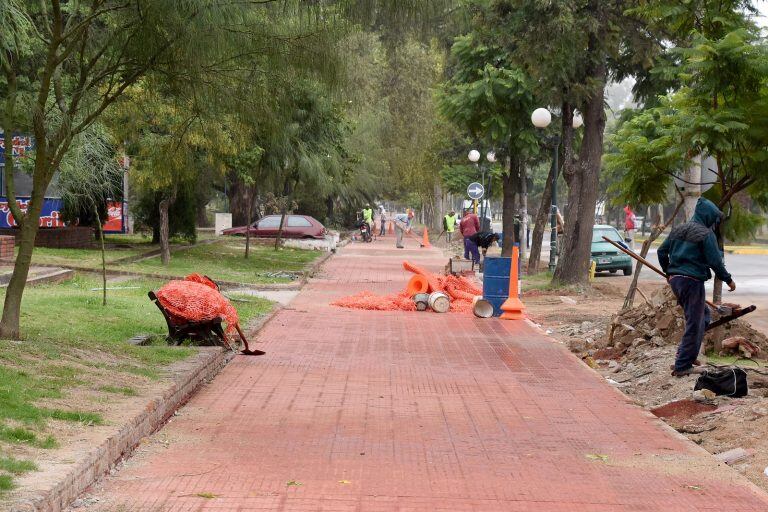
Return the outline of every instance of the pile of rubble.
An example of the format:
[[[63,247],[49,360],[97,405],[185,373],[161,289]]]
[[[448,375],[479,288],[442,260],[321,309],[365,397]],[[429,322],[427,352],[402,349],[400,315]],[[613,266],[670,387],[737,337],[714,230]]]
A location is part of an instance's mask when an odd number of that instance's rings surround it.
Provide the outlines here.
[[[648,301],[629,309],[623,310],[613,317],[602,340],[598,343],[598,347],[603,349],[603,358],[618,358],[635,348],[642,347],[644,351],[650,348],[677,344],[683,332],[685,322],[683,313],[669,287],[662,287],[651,296]],[[708,332],[705,338],[705,351],[713,350],[722,355],[739,354],[743,357],[751,358],[756,356],[763,357],[768,353],[768,338],[754,329],[744,320],[735,320]],[[719,319],[719,314],[714,311],[712,321]]]

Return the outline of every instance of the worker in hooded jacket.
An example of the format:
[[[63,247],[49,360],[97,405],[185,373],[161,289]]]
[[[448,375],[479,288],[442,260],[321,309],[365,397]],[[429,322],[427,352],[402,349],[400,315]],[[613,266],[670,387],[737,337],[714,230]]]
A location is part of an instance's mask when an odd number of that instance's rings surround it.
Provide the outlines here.
[[[710,312],[706,302],[705,282],[711,278],[710,268],[722,282],[726,283],[731,291],[736,290],[736,284],[726,269],[714,230],[723,218],[723,214],[714,203],[704,198],[699,198],[691,221],[675,227],[658,250],[658,257],[661,267],[668,276],[669,283],[685,315],[685,329],[677,351],[672,375],[680,377],[692,373],[706,329],[710,321]]]

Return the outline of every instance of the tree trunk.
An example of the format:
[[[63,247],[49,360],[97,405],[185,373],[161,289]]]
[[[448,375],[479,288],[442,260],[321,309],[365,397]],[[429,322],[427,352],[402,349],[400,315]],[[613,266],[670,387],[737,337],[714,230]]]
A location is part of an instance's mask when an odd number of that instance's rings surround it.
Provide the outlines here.
[[[286,209],[284,205],[281,214],[281,220],[278,232],[276,238],[274,249],[278,250],[281,244],[282,236],[283,231],[286,219]]]
[[[326,198],[326,221],[325,223],[327,227],[333,223],[334,207],[334,199],[331,195]]]
[[[668,227],[673,221],[684,204],[684,199],[681,199],[668,221],[664,224],[658,223],[652,228],[648,239],[643,242],[640,253],[641,257],[646,258],[652,244]],[[627,309],[632,307],[639,280],[640,274],[644,265],[637,261],[635,268],[633,279],[626,295],[623,309]]]
[[[591,78],[599,85],[591,98],[586,102],[584,116],[584,134],[577,163],[569,157],[573,140],[572,117],[573,110],[567,105],[563,112],[562,120],[564,134],[564,173],[568,187],[567,216],[565,220],[564,234],[560,256],[553,278],[553,283],[568,284],[588,284],[592,235],[597,200],[605,123],[604,92],[607,75],[606,63],[601,61],[595,65]],[[597,46],[596,35],[592,35],[590,46]]]
[[[161,260],[162,265],[167,266],[170,262],[169,229],[169,217],[168,213],[171,202],[171,198],[163,198],[159,203],[159,230],[160,238]]]
[[[227,189],[227,196],[229,200],[229,210],[232,215],[232,226],[238,226],[245,225],[247,222],[249,203],[252,203],[253,197],[249,195],[248,186],[239,178],[235,178],[230,181],[230,185]]]
[[[512,255],[514,243],[518,241],[515,238],[515,221],[514,217],[515,213],[515,197],[518,187],[517,178],[519,161],[513,157],[508,159],[508,171],[502,175],[503,202],[502,205],[502,226],[504,237],[502,244],[502,256],[508,257]]]
[[[251,234],[250,231],[252,221],[253,199],[252,201],[253,193],[252,187],[248,187],[251,189],[249,195],[249,199],[247,205],[246,223],[245,242],[245,252],[244,256],[247,260],[249,258]]]
[[[699,155],[692,159],[690,165],[683,176],[684,181],[683,186],[683,194],[685,198],[685,222],[691,221],[694,214],[695,208],[698,200],[701,196],[701,156]]]
[[[528,263],[528,274],[531,275],[537,273],[539,269],[543,239],[548,217],[551,210],[552,196],[552,187],[554,175],[553,167],[551,167],[543,192],[540,205],[536,215]]]
[[[98,232],[100,241],[101,256],[102,264],[102,280],[103,284],[102,303],[103,307],[107,305],[107,274],[106,269],[105,246],[103,228],[96,204],[93,204],[93,210],[95,217],[94,217]]]
[[[19,250],[16,258],[12,275],[6,290],[2,318],[0,322],[0,339],[20,339],[20,313],[22,297],[26,284],[36,237],[39,227],[39,218],[42,208],[43,198],[42,194],[37,194],[32,196],[25,220],[21,225],[20,231]]]
[[[715,275],[713,285],[713,295],[712,302],[719,305],[722,301],[723,282],[719,279]],[[715,232],[717,239],[717,243],[720,251],[724,256],[724,241],[722,233],[723,233],[723,226],[721,222],[718,226]]]
[[[525,165],[520,165],[520,210],[521,222],[520,226],[521,230],[520,241],[520,260],[524,262],[527,252],[528,210],[527,174],[527,170]]]

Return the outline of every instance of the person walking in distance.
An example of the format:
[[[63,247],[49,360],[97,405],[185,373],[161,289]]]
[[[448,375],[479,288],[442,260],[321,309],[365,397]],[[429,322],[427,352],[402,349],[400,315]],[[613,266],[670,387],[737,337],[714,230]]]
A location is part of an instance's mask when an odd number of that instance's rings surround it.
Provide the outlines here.
[[[634,241],[637,224],[637,218],[630,205],[625,205],[624,209],[625,215],[625,240],[629,245],[634,252],[635,248]]]
[[[449,245],[452,241],[452,237],[456,227],[457,221],[457,216],[454,210],[452,210],[447,214],[445,216],[443,222],[443,226],[446,233],[446,238]]]
[[[479,252],[476,244],[468,238],[480,231],[480,225],[478,217],[470,209],[466,209],[462,219],[459,228],[464,240],[464,259],[470,259],[470,252],[472,255],[472,260],[479,263]]]
[[[722,282],[726,283],[732,292],[737,288],[731,275],[727,271],[713,230],[721,221],[724,216],[715,204],[704,198],[699,197],[692,220],[674,228],[657,252],[659,262],[680,305],[683,309],[685,318],[685,329],[678,347],[672,375],[679,377],[692,373],[706,329],[710,321],[710,312],[706,302],[705,282],[711,278],[710,268]]]
[[[386,232],[386,212],[383,206],[380,209],[380,231],[379,236],[385,236]]]

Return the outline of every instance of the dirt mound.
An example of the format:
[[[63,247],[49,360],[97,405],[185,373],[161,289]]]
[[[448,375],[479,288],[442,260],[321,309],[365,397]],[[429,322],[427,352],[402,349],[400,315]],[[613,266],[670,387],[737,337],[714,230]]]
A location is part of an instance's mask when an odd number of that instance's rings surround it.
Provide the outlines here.
[[[669,287],[663,287],[653,294],[648,301],[640,304],[633,308],[621,311],[612,318],[601,346],[612,348],[616,352],[624,353],[638,347],[648,348],[654,346],[658,347],[678,343],[683,332],[685,322],[683,312]],[[754,329],[745,320],[736,320],[709,331],[705,337],[705,351],[713,350],[717,353],[727,354],[739,352],[741,346],[742,355],[749,357],[765,357],[768,352],[768,338]],[[752,350],[747,353],[742,345],[724,346],[723,341],[738,337],[742,338],[759,348],[759,354]],[[712,317],[712,321],[719,319],[720,315],[715,312]]]

